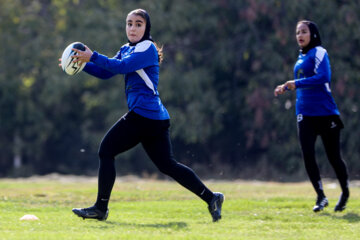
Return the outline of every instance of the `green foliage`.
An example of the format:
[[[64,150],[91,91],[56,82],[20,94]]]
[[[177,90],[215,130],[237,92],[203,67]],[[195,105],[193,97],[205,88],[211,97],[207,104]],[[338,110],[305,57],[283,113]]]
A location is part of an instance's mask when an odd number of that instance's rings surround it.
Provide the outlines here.
[[[65,75],[57,65],[63,49],[72,41],[82,41],[91,48],[112,57],[126,41],[125,20],[128,11],[137,8],[145,8],[150,14],[152,22],[152,35],[159,46],[163,46],[165,59],[161,68],[159,92],[172,118],[172,132],[175,154],[178,160],[190,165],[209,177],[250,177],[279,180],[293,180],[304,179],[305,175],[296,134],[296,125],[294,113],[295,93],[290,93],[277,98],[273,98],[273,90],[276,85],[293,78],[292,71],[298,52],[294,35],[296,22],[301,19],[311,19],[319,25],[324,47],[328,50],[332,67],[332,90],[346,127],[342,136],[343,155],[348,164],[352,178],[358,178],[359,165],[359,105],[358,91],[360,56],[356,54],[360,41],[359,3],[355,1],[282,1],[278,0],[218,1],[186,1],[158,0],[151,4],[147,1],[91,0],[39,0],[35,1],[5,0],[0,2],[0,120],[0,143],[3,149],[0,159],[0,175],[26,175],[56,171],[70,173],[96,173],[98,144],[109,127],[127,111],[124,93],[123,76],[118,76],[106,81],[101,81],[83,73],[72,77]],[[118,162],[121,173],[132,172],[139,174],[155,170],[141,148],[137,148],[121,156]],[[324,176],[329,177],[335,176],[320,147],[318,154]],[[22,163],[20,167],[13,166],[20,158]]]

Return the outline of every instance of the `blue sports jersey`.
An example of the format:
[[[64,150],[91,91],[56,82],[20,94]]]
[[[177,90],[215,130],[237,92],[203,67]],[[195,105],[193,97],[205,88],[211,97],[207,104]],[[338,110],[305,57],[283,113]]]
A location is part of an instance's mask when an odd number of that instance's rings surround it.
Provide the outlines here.
[[[301,114],[304,116],[317,116],[340,115],[335,102],[331,94],[330,84],[331,82],[331,72],[329,58],[326,50],[322,46],[318,46],[308,51],[306,54],[300,53],[297,61],[294,67],[294,76],[296,88],[296,115]]]
[[[133,46],[126,44],[121,47],[119,52],[112,58],[109,58],[94,51],[89,63],[87,63],[83,70],[88,73],[96,77],[103,79],[107,79],[117,74],[125,74],[125,89],[127,100],[129,110],[147,118],[158,120],[170,119],[168,112],[161,102],[157,88],[159,80],[159,71],[158,52],[153,42],[149,40],[145,40]]]

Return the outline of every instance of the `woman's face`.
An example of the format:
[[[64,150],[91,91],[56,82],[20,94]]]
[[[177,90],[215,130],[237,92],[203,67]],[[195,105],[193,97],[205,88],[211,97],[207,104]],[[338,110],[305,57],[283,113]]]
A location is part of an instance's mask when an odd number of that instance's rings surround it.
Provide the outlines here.
[[[141,16],[133,14],[129,15],[128,14],[126,21],[126,32],[128,40],[132,43],[136,43],[139,42],[144,35],[146,27],[146,22]]]
[[[306,24],[302,23],[301,23],[297,25],[296,32],[296,36],[297,42],[300,48],[303,48],[307,46],[310,42],[310,32],[309,28]]]

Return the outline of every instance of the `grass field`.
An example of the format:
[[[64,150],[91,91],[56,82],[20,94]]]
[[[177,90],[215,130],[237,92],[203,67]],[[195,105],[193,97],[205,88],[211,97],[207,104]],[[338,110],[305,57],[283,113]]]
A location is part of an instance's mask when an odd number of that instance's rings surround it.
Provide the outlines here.
[[[174,182],[136,179],[125,181],[118,177],[111,200],[109,217],[107,221],[84,220],[75,216],[70,210],[74,207],[86,207],[92,205],[95,199],[97,187],[96,179],[90,178],[59,178],[35,178],[15,180],[7,179],[0,179],[0,239],[155,239],[237,239],[314,239],[319,240],[360,239],[360,189],[357,183],[351,183],[351,197],[347,209],[342,213],[334,213],[333,209],[337,201],[340,190],[336,182],[327,181],[323,184],[331,205],[318,215],[312,212],[315,196],[309,182],[299,183],[283,183],[244,181],[206,181],[207,185],[213,190],[223,192],[226,197],[223,207],[223,219],[219,222],[213,223],[204,203],[195,196]],[[18,220],[25,214],[33,214],[39,217],[39,221],[22,221]]]

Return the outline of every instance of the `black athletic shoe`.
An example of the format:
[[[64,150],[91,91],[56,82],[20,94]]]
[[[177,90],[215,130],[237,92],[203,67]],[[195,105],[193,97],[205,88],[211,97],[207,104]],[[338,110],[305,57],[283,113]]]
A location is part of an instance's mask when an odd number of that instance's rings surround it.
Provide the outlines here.
[[[344,194],[342,193],[337,204],[336,205],[334,209],[335,212],[339,211],[340,212],[344,210],[345,210],[346,206],[349,196],[349,194]]]
[[[86,218],[93,219],[97,219],[101,221],[106,220],[108,216],[109,211],[108,208],[106,212],[102,211],[95,206],[91,206],[93,207],[85,208],[75,208],[71,210],[78,216],[81,217],[85,220]]]
[[[329,203],[327,198],[324,195],[323,197],[319,196],[318,195],[317,200],[315,206],[313,207],[313,211],[316,212],[322,211],[325,207],[327,207]]]
[[[221,219],[221,210],[223,202],[225,198],[223,194],[218,192],[215,192],[213,198],[208,206],[208,209],[213,219],[213,222],[215,222]]]

